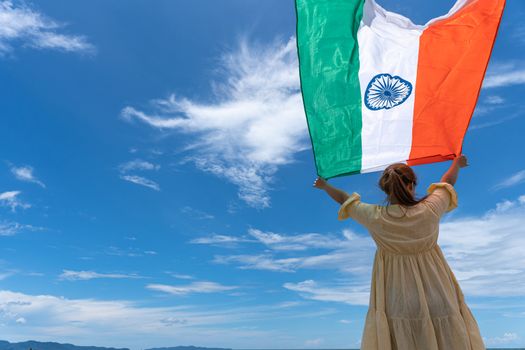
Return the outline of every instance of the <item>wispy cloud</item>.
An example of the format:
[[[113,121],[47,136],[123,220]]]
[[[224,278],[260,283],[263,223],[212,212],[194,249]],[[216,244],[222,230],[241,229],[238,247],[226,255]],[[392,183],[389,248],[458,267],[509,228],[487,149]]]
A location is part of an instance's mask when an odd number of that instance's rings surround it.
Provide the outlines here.
[[[200,306],[187,304],[179,306],[144,306],[137,302],[122,300],[74,299],[50,295],[31,295],[3,290],[0,294],[0,305],[3,334],[8,334],[13,338],[24,339],[33,338],[37,333],[39,340],[122,347],[126,346],[136,349],[162,346],[175,340],[179,343],[197,343],[203,346],[215,347],[219,344],[227,344],[235,348],[248,348],[255,343],[268,348],[277,341],[285,347],[292,348],[297,341],[295,337],[290,337],[289,330],[269,329],[258,329],[261,320],[285,320],[315,318],[338,313],[336,308],[324,308],[319,310],[302,312],[298,310],[293,311],[270,303],[240,307],[228,307],[228,305],[210,305]],[[104,340],[104,344],[92,344],[98,339]],[[22,318],[27,322],[22,326],[17,320]]]
[[[251,228],[248,232],[253,237],[270,248],[275,250],[290,251],[305,250],[309,248],[332,248],[330,249],[338,248],[347,241],[331,235],[312,233],[293,235],[287,235],[271,232],[264,232],[260,230]]]
[[[485,103],[492,105],[499,105],[504,103],[505,101],[506,100],[502,97],[498,95],[490,95],[485,98]]]
[[[68,35],[58,32],[64,26],[47,17],[41,13],[31,8],[22,0],[16,1],[5,0],[0,2],[0,56],[12,52],[15,46],[25,46],[40,49],[52,49],[70,52],[95,52],[94,46],[87,41],[85,37],[76,35]]]
[[[439,243],[462,288],[467,295],[485,297],[516,297],[525,295],[525,256],[521,250],[525,245],[523,230],[525,226],[525,194],[514,200],[508,200],[497,203],[493,209],[481,215],[457,218],[443,222],[440,228]],[[315,235],[272,235],[253,232],[260,242],[273,250],[259,254],[227,255],[215,255],[212,262],[220,264],[235,264],[240,269],[252,269],[291,273],[304,269],[329,269],[338,271],[351,277],[351,283],[334,286],[326,286],[312,280],[286,284],[285,288],[301,292],[303,297],[312,299],[336,301],[350,291],[361,298],[361,302],[365,301],[366,287],[370,277],[375,245],[369,236],[355,234],[347,230],[342,233],[345,239],[333,237],[333,245]],[[312,254],[312,249],[322,248],[330,250],[323,254]],[[355,302],[355,299],[344,299],[344,302]],[[288,254],[284,258],[279,255],[284,251]]]
[[[238,269],[245,269],[266,270],[284,272],[294,272],[300,269],[333,269],[352,274],[357,278],[370,278],[366,275],[371,269],[371,261],[375,245],[368,235],[358,235],[349,230],[343,230],[342,237],[328,234],[323,237],[319,234],[286,235],[282,234],[265,234],[261,231],[251,230],[257,236],[259,242],[270,248],[275,252],[247,255],[215,255],[213,262],[219,264],[239,264]],[[294,252],[302,254],[297,256],[281,258],[277,256],[280,252]],[[328,249],[328,253],[318,254],[308,254],[307,249]],[[353,264],[348,264],[349,260]]]
[[[523,115],[522,111],[523,110],[519,109],[517,111],[509,113],[503,117],[499,117],[497,116],[486,122],[479,122],[470,126],[469,127],[470,130],[476,130],[494,126],[507,122],[516,118],[524,116]],[[491,112],[494,109],[489,107],[483,110],[483,105],[482,108],[482,114]]]
[[[520,61],[511,61],[507,62],[495,63],[490,65],[487,73],[483,83],[483,88],[494,88],[525,84],[525,66],[524,62]]]
[[[215,255],[212,261],[213,263],[222,264],[226,264],[235,263],[239,264],[238,268],[243,269],[264,270],[286,272],[293,272],[297,269],[301,259],[299,258],[284,258],[280,259],[268,254],[260,254],[256,255],[230,255],[226,256],[222,255]]]
[[[525,257],[522,251],[525,244],[525,237],[522,232],[525,225],[525,195],[515,200],[499,202],[494,209],[479,217],[460,218],[446,222],[442,224],[439,242],[447,259],[466,294],[476,296],[496,296],[500,297],[525,295]]]
[[[215,219],[214,215],[209,214],[200,210],[193,208],[189,206],[186,206],[181,209],[181,212],[195,219],[200,220],[206,220]]]
[[[6,271],[0,271],[0,281],[4,280],[12,276],[17,272],[13,270],[8,270]]]
[[[15,212],[17,208],[27,209],[31,207],[31,205],[20,200],[18,197],[21,192],[19,191],[8,191],[6,192],[0,193],[0,205],[8,207],[12,210],[11,211]]]
[[[152,163],[151,162],[139,159],[134,160],[123,163],[119,166],[120,171],[122,172],[126,172],[136,170],[156,170],[160,169],[160,165]]]
[[[196,244],[206,244],[223,246],[236,247],[237,243],[246,242],[256,242],[256,240],[249,239],[242,237],[233,236],[229,235],[214,234],[206,237],[201,237],[190,240],[189,243]]]
[[[489,117],[500,111],[504,108],[509,107],[509,104],[505,104],[506,100],[502,97],[498,95],[490,95],[479,100],[475,107],[475,111],[473,116],[475,119],[480,119],[479,117]],[[491,122],[495,122],[492,119]],[[484,118],[482,119],[488,119]]]
[[[282,302],[275,305],[276,308],[290,308],[302,305],[304,304],[304,302],[298,301],[284,301],[286,302]]]
[[[45,229],[43,228],[25,224],[22,224],[17,222],[13,222],[3,221],[5,222],[0,222],[0,236],[12,236],[24,231],[40,231]]]
[[[520,339],[517,333],[511,332],[506,332],[502,336],[490,337],[486,338],[486,337],[483,338],[484,342],[488,345],[508,345],[514,343],[518,340]]]
[[[314,346],[316,347],[321,345],[322,343],[323,345],[324,339],[322,338],[316,338],[312,339],[309,339],[304,342],[305,346],[311,347],[309,346]]]
[[[228,286],[222,285],[218,283],[206,281],[197,281],[187,285],[181,285],[173,286],[175,285],[153,284],[148,284],[146,288],[153,290],[162,292],[174,295],[184,295],[192,293],[213,293],[227,291],[239,288],[236,286]]]
[[[201,170],[215,174],[238,186],[240,198],[253,207],[264,208],[270,205],[269,191],[274,175],[280,167],[294,161],[294,154],[308,148],[307,129],[300,96],[295,38],[285,43],[278,42],[266,47],[257,47],[245,40],[241,42],[237,51],[223,55],[221,60],[224,76],[222,82],[213,82],[214,102],[203,103],[185,98],[178,98],[172,95],[165,99],[153,100],[151,112],[145,112],[130,106],[124,108],[121,114],[124,119],[129,121],[136,120],[161,131],[168,129],[193,136],[193,142],[186,147],[188,155],[185,159],[192,162]]]
[[[165,272],[167,273],[171,276],[175,278],[182,279],[186,279],[186,280],[190,279],[194,279],[195,277],[190,275],[184,274],[175,273],[171,272]]]
[[[156,191],[160,191],[160,187],[159,184],[154,181],[151,180],[141,176],[135,175],[121,175],[120,178],[126,181],[139,185],[150,188]]]
[[[511,23],[511,28],[508,28],[512,30],[511,35],[513,42],[518,44],[525,45],[525,24],[522,23],[522,21],[513,21],[515,22]],[[522,19],[525,14],[523,11],[521,13],[517,13],[517,18],[518,18]]]
[[[160,187],[158,183],[145,177],[134,174],[130,174],[130,172],[143,171],[149,171],[156,170],[160,169],[160,165],[156,164],[144,160],[138,159],[126,162],[119,165],[120,178],[126,181],[153,189],[153,190],[160,191]]]
[[[369,284],[346,284],[337,286],[329,285],[321,285],[313,280],[306,280],[298,283],[285,283],[283,287],[290,290],[298,292],[303,298],[322,301],[339,302],[354,305],[368,305],[369,301]]]
[[[189,243],[221,245],[222,244],[247,242],[252,243],[261,243],[273,250],[278,251],[301,251],[309,249],[334,249],[343,247],[347,245],[349,240],[358,237],[349,230],[343,230],[343,237],[328,234],[310,233],[290,235],[272,232],[266,232],[254,228],[250,228],[247,233],[255,239],[236,236],[215,234],[210,236],[197,238],[190,240]],[[236,247],[236,245],[229,245],[232,247]]]
[[[146,255],[154,255],[158,254],[154,251],[150,250],[145,250],[134,247],[129,246],[124,248],[114,246],[110,246],[103,250],[103,254],[110,255],[110,256],[129,257],[135,258],[138,257],[142,257]]]
[[[132,279],[143,278],[135,274],[127,274],[105,273],[99,273],[92,271],[83,271],[63,270],[63,273],[59,275],[59,279],[63,280],[76,281],[82,280],[103,279]]]
[[[33,173],[34,169],[30,166],[22,166],[18,167],[14,166],[11,166],[10,169],[12,173],[18,180],[28,182],[34,183],[44,188],[46,187],[44,183],[37,178],[35,176]]]
[[[525,170],[522,170],[515,173],[502,181],[493,187],[494,190],[511,187],[519,184],[525,182]]]

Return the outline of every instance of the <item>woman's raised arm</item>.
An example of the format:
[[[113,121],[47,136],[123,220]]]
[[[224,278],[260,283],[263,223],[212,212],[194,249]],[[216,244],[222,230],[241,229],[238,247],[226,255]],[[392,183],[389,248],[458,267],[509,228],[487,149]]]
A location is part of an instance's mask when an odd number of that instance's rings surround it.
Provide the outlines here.
[[[466,156],[462,155],[460,155],[454,159],[450,167],[446,173],[442,176],[441,181],[441,182],[445,182],[450,184],[453,185],[456,183],[459,172],[459,169],[468,166],[467,160]]]
[[[343,204],[349,196],[347,193],[330,185],[324,178],[320,177],[318,177],[315,181],[313,185],[315,187],[323,190],[333,199],[340,204]]]

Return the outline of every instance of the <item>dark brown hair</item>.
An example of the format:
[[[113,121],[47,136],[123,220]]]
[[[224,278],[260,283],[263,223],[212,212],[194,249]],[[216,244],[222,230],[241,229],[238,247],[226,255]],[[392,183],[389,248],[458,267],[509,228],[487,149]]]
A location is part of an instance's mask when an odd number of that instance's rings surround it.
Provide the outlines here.
[[[390,204],[394,198],[398,204],[405,206],[412,206],[417,204],[422,201],[425,197],[418,199],[415,198],[408,188],[411,183],[414,188],[417,184],[417,178],[415,173],[409,165],[402,163],[395,163],[390,165],[384,170],[379,182],[379,186],[387,195],[387,202]]]

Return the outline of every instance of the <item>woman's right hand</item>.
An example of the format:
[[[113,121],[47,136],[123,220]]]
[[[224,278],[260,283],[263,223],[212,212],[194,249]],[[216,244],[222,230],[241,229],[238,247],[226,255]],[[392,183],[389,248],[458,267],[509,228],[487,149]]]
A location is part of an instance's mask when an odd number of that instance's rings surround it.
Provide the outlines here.
[[[465,155],[461,154],[461,155],[455,158],[454,161],[459,167],[459,168],[463,168],[467,166],[468,166],[468,161]]]
[[[316,188],[323,189],[326,187],[327,183],[325,179],[321,177],[318,177],[314,182],[313,186]]]

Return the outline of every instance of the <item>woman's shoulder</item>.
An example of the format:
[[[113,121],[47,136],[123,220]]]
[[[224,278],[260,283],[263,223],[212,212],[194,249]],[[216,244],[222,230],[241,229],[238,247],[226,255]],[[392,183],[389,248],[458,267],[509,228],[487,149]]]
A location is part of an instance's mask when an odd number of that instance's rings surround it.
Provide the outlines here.
[[[338,220],[344,220],[350,217],[356,220],[361,223],[367,223],[375,217],[375,213],[378,211],[379,207],[378,205],[364,202],[361,201],[361,197],[359,193],[354,192],[348,196],[348,197],[341,205],[338,212]]]
[[[439,216],[454,209],[458,206],[458,198],[457,193],[453,185],[449,183],[445,182],[436,182],[430,184],[427,189],[427,195],[424,200],[427,205]]]

